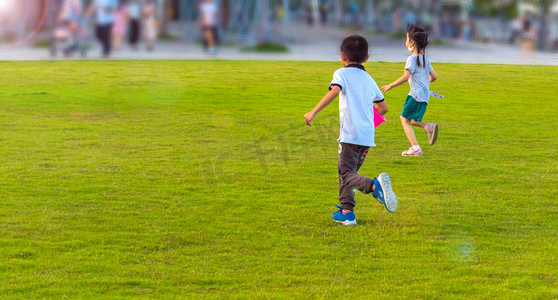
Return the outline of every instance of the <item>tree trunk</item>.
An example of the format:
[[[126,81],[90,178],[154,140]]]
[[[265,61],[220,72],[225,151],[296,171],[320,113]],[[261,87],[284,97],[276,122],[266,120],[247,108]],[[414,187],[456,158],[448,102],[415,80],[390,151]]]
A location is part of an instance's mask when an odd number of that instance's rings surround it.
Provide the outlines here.
[[[375,10],[374,1],[372,0],[368,0],[366,1],[365,14],[365,27],[368,28],[374,28],[375,14]]]
[[[283,3],[284,16],[283,21],[283,25],[289,25],[291,20],[290,11],[291,7],[290,4],[290,0],[283,0],[282,5]]]
[[[221,3],[222,9],[222,17],[221,26],[225,32],[227,30],[230,22],[230,7],[229,0],[222,0],[222,5]]]
[[[340,25],[344,25],[344,4],[342,0],[334,0],[334,11],[335,11],[334,15],[336,23]]]
[[[548,17],[551,1],[552,0],[540,0],[539,6],[540,4],[541,22],[538,43],[538,48],[541,50],[545,50],[547,49],[548,41]]]
[[[318,0],[312,0],[311,3],[311,5],[312,13],[315,24],[318,24],[320,19],[319,10],[319,5]]]
[[[442,9],[441,0],[433,0],[431,13],[432,15],[432,25],[431,32],[434,39],[440,39],[442,34],[441,33],[441,27],[440,22],[442,15]]]
[[[269,13],[270,5],[269,0],[260,0],[261,2],[260,10],[259,12],[260,16],[258,28],[258,43],[263,43],[270,42],[270,24]]]
[[[160,15],[161,17],[161,23],[160,34],[163,35],[167,35],[168,33],[168,25],[170,21],[170,0],[159,0],[162,1],[162,2],[160,6],[162,10]]]

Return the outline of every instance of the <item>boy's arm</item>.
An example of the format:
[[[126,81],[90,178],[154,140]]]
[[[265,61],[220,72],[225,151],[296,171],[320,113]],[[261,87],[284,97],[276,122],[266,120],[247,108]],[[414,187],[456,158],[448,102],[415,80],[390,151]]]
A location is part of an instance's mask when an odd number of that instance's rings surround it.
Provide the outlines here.
[[[381,116],[384,116],[388,111],[388,106],[386,102],[387,101],[384,101],[376,103],[377,111]]]
[[[406,69],[403,75],[398,79],[392,83],[388,85],[382,86],[381,90],[384,94],[388,91],[392,89],[394,87],[396,87],[408,81],[410,77],[411,74],[409,70],[407,69]]]
[[[313,110],[308,113],[304,115],[305,120],[307,125],[312,126],[312,121],[321,110],[327,106],[340,94],[341,90],[338,86],[334,85],[332,85],[331,89],[322,99],[316,106]]]
[[[438,76],[436,72],[433,69],[430,73],[430,81],[431,83],[437,80]]]

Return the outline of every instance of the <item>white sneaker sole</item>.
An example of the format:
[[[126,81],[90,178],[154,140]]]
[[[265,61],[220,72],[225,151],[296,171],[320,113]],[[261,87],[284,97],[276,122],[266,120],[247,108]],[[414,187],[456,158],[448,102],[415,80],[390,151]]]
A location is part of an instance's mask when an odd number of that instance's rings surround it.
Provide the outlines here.
[[[378,180],[380,184],[384,194],[385,206],[388,211],[394,213],[397,209],[398,203],[397,198],[391,187],[391,180],[388,174],[386,173],[381,173],[378,178]]]
[[[357,225],[356,219],[352,221],[347,220],[342,222],[343,221],[336,221],[334,222],[340,223],[344,225]]]
[[[402,156],[407,156],[412,157],[419,156],[423,156],[423,153],[421,152],[410,154],[405,154],[406,151],[404,151],[403,153],[402,151]]]

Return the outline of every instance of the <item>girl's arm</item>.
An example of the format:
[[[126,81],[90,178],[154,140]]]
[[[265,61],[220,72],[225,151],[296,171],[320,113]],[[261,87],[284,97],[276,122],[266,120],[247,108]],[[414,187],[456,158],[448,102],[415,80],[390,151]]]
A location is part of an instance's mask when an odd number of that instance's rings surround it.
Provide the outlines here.
[[[392,83],[388,85],[382,86],[381,90],[384,94],[388,91],[392,89],[394,87],[396,87],[408,81],[410,77],[411,74],[409,70],[407,69],[406,69],[403,75],[398,79]]]
[[[332,90],[327,93],[313,110],[306,114],[304,116],[307,125],[312,126],[312,121],[321,110],[327,106],[340,94],[341,90],[338,86],[332,86]]]
[[[438,76],[436,72],[434,70],[430,72],[430,83],[431,83],[437,80]]]

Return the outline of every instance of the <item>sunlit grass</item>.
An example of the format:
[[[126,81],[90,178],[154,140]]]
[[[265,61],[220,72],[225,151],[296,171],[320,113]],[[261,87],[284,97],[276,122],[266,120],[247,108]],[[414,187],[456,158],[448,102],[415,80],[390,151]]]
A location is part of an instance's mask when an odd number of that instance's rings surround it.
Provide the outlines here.
[[[400,200],[398,212],[391,214],[369,196],[358,194],[356,212],[359,226],[341,227],[330,221],[338,193],[336,166],[338,123],[337,101],[321,112],[311,128],[304,125],[303,116],[322,98],[339,63],[290,62],[128,62],[66,62],[0,63],[0,283],[1,298],[180,297],[245,298],[486,298],[554,298],[558,296],[558,206],[558,158],[556,81],[558,70],[554,67],[454,65],[434,64],[440,78],[431,88],[447,99],[432,99],[424,119],[441,124],[438,144],[428,148],[425,134],[416,130],[426,156],[417,158],[403,158],[399,154],[409,146],[398,119],[408,87],[395,88],[386,97],[390,108],[386,123],[377,128],[377,148],[371,151],[360,173],[371,177],[388,171]],[[366,68],[381,86],[401,76],[404,64],[367,63]]]

